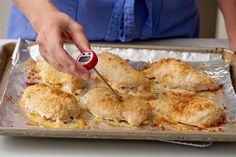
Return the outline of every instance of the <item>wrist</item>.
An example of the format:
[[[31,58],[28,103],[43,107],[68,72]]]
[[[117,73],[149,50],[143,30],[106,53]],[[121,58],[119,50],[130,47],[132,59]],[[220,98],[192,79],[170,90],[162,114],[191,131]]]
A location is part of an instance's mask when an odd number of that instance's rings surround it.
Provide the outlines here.
[[[28,0],[13,0],[14,4],[20,9],[31,23],[36,32],[37,32],[39,27],[41,27],[42,23],[44,23],[40,21],[47,17],[48,13],[51,12],[59,12],[57,8],[53,5],[50,0],[34,0],[36,1]]]
[[[29,19],[35,31],[38,32],[45,23],[45,21],[51,20],[52,16],[57,15],[59,12],[60,14],[60,11],[56,9],[54,10],[49,10],[36,14],[30,16]]]

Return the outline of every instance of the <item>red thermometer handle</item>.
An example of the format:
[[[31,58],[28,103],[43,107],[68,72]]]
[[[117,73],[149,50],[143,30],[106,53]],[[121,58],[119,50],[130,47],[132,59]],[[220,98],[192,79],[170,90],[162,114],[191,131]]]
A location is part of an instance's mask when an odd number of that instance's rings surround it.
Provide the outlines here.
[[[77,61],[82,65],[88,70],[89,70],[93,69],[96,65],[98,61],[98,59],[96,53],[91,50],[92,51],[85,51],[80,54],[76,60]]]

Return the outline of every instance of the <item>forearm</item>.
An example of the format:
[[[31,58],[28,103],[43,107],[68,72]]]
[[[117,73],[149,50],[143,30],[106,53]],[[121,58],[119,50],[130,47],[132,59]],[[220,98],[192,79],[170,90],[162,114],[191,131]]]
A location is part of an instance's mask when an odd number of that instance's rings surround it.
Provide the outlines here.
[[[232,39],[235,43],[236,41],[236,0],[218,0],[219,5],[224,17],[226,27],[228,36],[230,42],[232,42]]]
[[[47,12],[51,12],[58,11],[56,7],[49,1],[51,0],[13,0],[14,4],[22,11],[31,23],[34,29],[37,31],[40,26],[40,18],[44,16],[48,16],[46,14]]]

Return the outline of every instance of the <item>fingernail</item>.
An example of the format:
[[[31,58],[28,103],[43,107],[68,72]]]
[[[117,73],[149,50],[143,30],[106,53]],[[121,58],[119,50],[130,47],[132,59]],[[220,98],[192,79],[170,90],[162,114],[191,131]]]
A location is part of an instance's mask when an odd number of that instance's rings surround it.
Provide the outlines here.
[[[88,77],[83,75],[82,74],[81,79],[82,79],[86,81],[88,80]]]
[[[87,81],[90,77],[90,74],[88,73],[77,73],[77,76],[82,79]]]
[[[89,73],[85,73],[82,75],[84,80],[88,80],[90,77],[90,73],[88,72]]]

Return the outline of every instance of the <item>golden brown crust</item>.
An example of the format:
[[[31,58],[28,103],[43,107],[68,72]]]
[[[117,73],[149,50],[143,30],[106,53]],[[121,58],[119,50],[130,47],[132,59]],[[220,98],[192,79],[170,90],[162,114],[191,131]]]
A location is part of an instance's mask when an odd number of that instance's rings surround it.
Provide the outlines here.
[[[95,88],[86,93],[81,99],[81,105],[82,103],[85,107],[86,105],[88,109],[94,116],[105,119],[115,120],[117,121],[121,119],[121,104],[117,101],[117,97],[113,94],[111,94],[111,91],[106,88]]]
[[[87,127],[87,123],[80,118],[78,118],[81,108],[88,109],[95,117],[103,119],[112,120],[111,123],[117,124],[121,124],[120,121],[127,121],[125,124],[133,127],[144,124],[152,113],[152,109],[162,115],[164,115],[173,123],[179,124],[180,123],[203,128],[213,126],[223,123],[225,119],[225,113],[223,109],[207,98],[199,97],[199,91],[206,90],[217,90],[219,87],[214,80],[205,74],[198,71],[177,59],[163,59],[156,63],[144,71],[145,75],[150,78],[154,78],[155,81],[166,90],[160,92],[159,86],[160,100],[150,94],[150,81],[141,73],[130,66],[126,61],[115,55],[108,53],[103,53],[98,55],[99,61],[97,68],[108,81],[119,93],[123,97],[123,102],[119,101],[115,95],[105,86],[93,89],[84,95],[84,90],[85,82],[71,75],[57,71],[45,62],[37,62],[37,66],[40,70],[40,74],[43,80],[47,85],[39,84],[27,87],[18,105],[26,109],[28,118],[34,122],[42,126],[52,128],[83,128]],[[59,89],[69,92],[74,94],[68,94]],[[96,86],[100,83],[95,82]],[[169,94],[164,94],[166,92]]]
[[[71,93],[78,89],[83,88],[87,83],[87,81],[85,81],[79,78],[69,74],[58,71],[55,69],[50,65],[44,61],[37,61],[36,66],[39,69],[40,73],[39,73],[42,79],[43,83],[44,83],[51,86],[62,89],[63,91]]]
[[[173,120],[181,123],[190,125],[194,126],[203,127],[216,126],[223,122],[225,118],[225,114],[223,109],[212,101],[206,98],[200,97],[188,98],[190,97],[180,97],[168,95],[162,95],[159,99],[151,101],[150,103],[156,112],[159,112],[168,116]]]
[[[105,52],[98,55],[98,60],[99,58],[98,64],[96,67],[100,73],[104,76],[114,89],[115,89],[122,93],[126,93],[134,95],[140,95],[144,96],[149,94],[149,90],[150,84],[149,80],[140,72],[135,69],[129,65],[126,61],[122,59],[118,56],[107,52]]]
[[[193,91],[212,90],[216,90],[220,88],[219,87],[213,78],[210,77],[206,74],[199,71],[198,71],[180,60],[172,58],[167,58],[169,59],[162,59],[159,61],[155,63],[149,68],[143,71],[143,72],[146,77],[154,79],[154,81],[163,85],[169,88],[179,88],[188,90]]]
[[[28,113],[27,116],[31,121],[27,123],[30,125],[39,126],[43,126],[45,128],[81,128],[79,129],[87,128],[88,126],[88,124],[86,120],[80,119],[76,119],[70,122],[71,123],[66,123],[62,121],[58,120],[60,121],[52,121],[49,119],[43,118],[45,117],[41,117],[36,113]]]
[[[139,125],[149,118],[152,112],[151,106],[149,104],[146,100],[141,97],[137,97],[126,95],[122,95],[123,99],[124,99],[122,107],[122,114],[125,120],[128,121],[129,124],[134,125]]]
[[[143,98],[141,97],[137,97],[129,95],[119,94],[122,96],[123,100],[122,102],[118,100],[116,96],[107,88],[96,88],[91,90],[86,94],[82,97],[82,103],[86,104],[88,108],[88,109],[95,117],[117,121],[121,121],[123,120],[127,121],[130,125],[139,125],[150,116],[151,112],[151,108],[147,101]]]
[[[32,113],[30,112],[36,113],[40,116],[51,120],[52,121],[59,121],[68,122],[72,119],[74,119],[78,117],[80,112],[80,109],[78,103],[76,99],[73,95],[66,93],[56,88],[45,86],[47,85],[39,84],[35,84],[37,85],[33,85],[26,88],[21,98],[21,104],[23,103],[25,105],[22,105],[26,110],[27,112]]]

